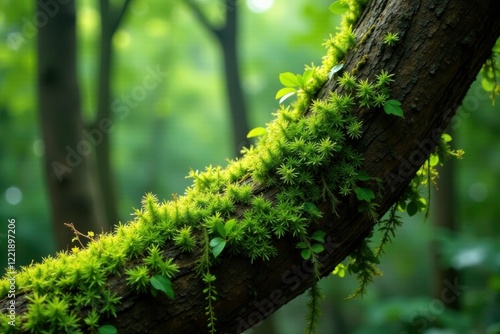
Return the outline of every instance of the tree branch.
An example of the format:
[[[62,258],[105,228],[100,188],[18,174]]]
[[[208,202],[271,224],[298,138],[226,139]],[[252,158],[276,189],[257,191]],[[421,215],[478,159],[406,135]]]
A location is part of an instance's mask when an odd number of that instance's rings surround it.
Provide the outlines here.
[[[124,0],[124,2],[117,13],[111,26],[111,34],[113,35],[117,30],[120,25],[131,2],[131,0]]]
[[[185,0],[185,2],[190,8],[193,12],[195,16],[204,27],[213,34],[219,40],[220,40],[222,31],[224,30],[224,24],[222,27],[218,28],[213,25],[208,19],[207,17],[199,7],[198,5],[191,0]]]
[[[356,71],[358,78],[375,78],[383,69],[395,74],[390,97],[401,101],[406,118],[397,120],[380,110],[356,110],[365,127],[364,135],[353,146],[364,158],[364,168],[370,176],[382,179],[383,192],[377,202],[380,215],[387,211],[393,203],[397,202],[401,193],[432,150],[451,119],[500,34],[500,3],[495,0],[483,0],[472,2],[468,0],[443,1],[437,0],[384,0],[371,2],[356,28],[359,43],[345,56],[344,71]],[[272,242],[278,253],[267,261],[256,260],[252,263],[245,257],[222,254],[221,263],[210,268],[210,272],[217,277],[216,284],[219,298],[214,302],[218,333],[239,333],[256,324],[290,300],[304,292],[314,280],[311,263],[302,259],[296,247],[297,239],[285,237]],[[117,318],[101,319],[106,323],[112,323],[120,332],[135,333],[206,333],[204,284],[194,270],[202,252],[199,248],[193,253],[182,253],[178,245],[167,243],[163,251],[166,258],[173,258],[179,269],[172,286],[175,293],[175,301],[163,296],[154,297],[149,293],[135,293],[127,283],[127,275],[111,275],[106,283],[113,292],[122,297],[117,309]],[[317,205],[324,215],[313,228],[326,231],[325,252],[320,254],[321,276],[327,275],[347,256],[352,253],[373,229],[373,221],[364,213],[358,212],[358,203],[354,197],[347,197],[334,214],[329,200]],[[334,77],[324,85],[316,97],[323,100],[340,87]],[[272,200],[280,189],[255,185],[252,192]],[[396,46],[388,46],[382,41],[387,32],[397,32],[402,39]],[[19,316],[27,311],[26,295],[21,292],[16,303]],[[142,264],[144,260],[140,255],[125,264],[125,269]],[[237,205],[234,210],[234,218],[241,218],[246,207]],[[9,301],[5,298],[0,304],[1,308],[7,307]],[[77,315],[83,317],[87,314],[81,309]]]

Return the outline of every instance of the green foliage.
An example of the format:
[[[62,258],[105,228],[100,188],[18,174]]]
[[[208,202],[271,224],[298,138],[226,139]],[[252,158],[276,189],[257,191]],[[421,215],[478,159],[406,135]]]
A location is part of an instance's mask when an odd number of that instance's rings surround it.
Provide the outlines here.
[[[95,309],[94,309],[90,311],[87,316],[84,320],[85,324],[88,325],[89,328],[93,329],[99,327],[99,315]]]
[[[166,277],[159,275],[155,275],[151,277],[150,281],[152,288],[152,293],[155,298],[157,294],[156,291],[161,291],[171,299],[173,300],[174,298],[174,292],[172,286],[172,282]]]
[[[490,100],[493,106],[495,105],[495,98],[500,95],[500,67],[499,63],[500,59],[500,39],[498,39],[492,51],[492,55],[491,56],[482,67],[481,74],[482,76],[481,85],[484,90],[489,93]]]
[[[196,243],[195,239],[192,235],[192,231],[191,226],[184,226],[178,230],[174,238],[175,244],[178,245],[183,252],[192,252]]]
[[[341,15],[345,13],[349,10],[349,8],[348,4],[341,0],[333,2],[329,7],[329,10],[334,14]]]
[[[357,81],[356,77],[349,72],[344,72],[343,76],[338,79],[339,85],[348,91],[350,91],[354,90],[357,86]]]
[[[404,118],[404,114],[402,108],[401,109],[401,104],[399,101],[392,99],[385,101],[385,103],[383,103],[385,113],[387,114],[391,114]]]
[[[394,204],[390,210],[387,217],[378,222],[379,230],[381,233],[381,240],[379,245],[373,252],[369,247],[367,238],[363,243],[354,253],[350,255],[351,260],[347,268],[350,273],[355,274],[359,283],[358,287],[348,298],[363,296],[366,292],[366,288],[373,280],[375,276],[382,275],[377,266],[379,262],[379,258],[384,252],[384,246],[391,242],[395,235],[396,229],[403,224],[401,217],[396,213],[406,211],[410,217],[421,211],[428,210],[428,203],[430,200],[430,189],[427,200],[422,196],[422,186],[430,188],[430,184],[436,182],[435,179],[438,174],[435,168],[438,164],[443,164],[444,161],[450,157],[462,158],[464,152],[460,150],[455,151],[450,148],[449,143],[452,137],[447,134],[443,134],[435,150],[416,174],[401,197],[398,203]],[[373,191],[367,188],[357,187],[355,190],[358,200],[370,203],[375,197]],[[364,170],[358,173],[358,180],[363,181],[369,180],[369,177]],[[344,274],[344,267],[337,267],[333,273],[340,276]],[[373,220],[377,222],[376,216],[373,216]]]
[[[308,302],[307,300],[306,309],[307,307],[306,322],[307,326],[305,330],[306,333],[311,334],[317,333],[318,327],[319,322],[321,314],[320,302],[324,297],[318,285],[318,282],[314,282],[307,292]]]
[[[345,276],[346,270],[346,266],[344,264],[340,263],[341,264],[338,264],[332,272],[332,275],[335,275],[339,277],[339,278],[343,278]]]
[[[319,287],[318,282],[320,278],[320,263],[318,259],[318,254],[324,251],[325,231],[317,230],[309,237],[303,237],[297,246],[301,251],[301,256],[304,260],[312,262],[313,268],[314,282],[308,291],[307,296],[308,296],[306,320],[306,333],[316,333],[319,322],[321,312],[320,311],[320,302],[323,296]]]
[[[150,283],[150,279],[148,267],[140,265],[142,266],[138,266],[126,270],[127,278],[127,283],[131,286],[137,291],[145,291]]]
[[[356,195],[359,201],[363,201],[370,202],[374,199],[375,199],[375,195],[373,191],[370,189],[368,188],[358,187],[354,189]]]
[[[314,80],[314,76],[316,68],[312,67],[305,70],[303,74],[298,74],[296,75],[290,72],[281,73],[279,77],[280,81],[285,87],[278,91],[275,97],[276,99],[281,98],[279,102],[280,104],[284,102],[287,98],[295,94],[302,92],[306,92]]]
[[[205,314],[207,315],[208,319],[208,324],[207,326],[211,334],[216,332],[215,323],[217,319],[216,319],[212,303],[217,300],[217,292],[214,286],[214,284],[216,277],[208,272],[204,274],[202,279],[207,287],[203,291],[204,294],[206,294],[207,305],[205,309],[206,310]]]
[[[210,245],[213,249],[212,248],[212,253],[215,258],[217,258],[223,250],[229,240],[229,234],[235,225],[237,220],[231,219],[224,224],[220,221],[217,221],[215,225],[220,237],[215,237],[210,241]]]
[[[309,260],[313,255],[315,256],[320,253],[324,251],[323,243],[324,243],[325,231],[316,231],[310,236],[311,241],[306,241],[308,240],[297,242],[297,246],[301,251],[301,257],[305,260]],[[315,240],[317,243],[310,243]],[[317,272],[319,276],[319,269]],[[315,261],[312,262],[315,263]]]
[[[379,222],[379,229],[382,233],[382,237],[379,246],[375,250],[375,256],[380,257],[384,252],[383,247],[390,243],[395,236],[396,229],[404,224],[401,219],[397,214],[397,205],[393,205],[389,212],[388,218],[384,219]]]
[[[352,298],[359,297],[364,295],[369,284],[373,282],[374,277],[383,275],[378,268],[379,260],[369,246],[368,241],[365,239],[359,247],[351,254],[348,269],[349,273],[357,275],[358,285],[357,289],[347,298]]]
[[[98,333],[101,334],[114,334],[118,333],[117,329],[114,326],[110,325],[105,325],[98,328]]]
[[[397,43],[400,39],[399,35],[396,31],[396,33],[391,32],[387,32],[383,39],[384,43],[391,47],[397,44]]]
[[[247,133],[247,138],[249,138],[261,136],[266,134],[267,132],[265,128],[261,127],[257,127],[249,131],[248,135]]]

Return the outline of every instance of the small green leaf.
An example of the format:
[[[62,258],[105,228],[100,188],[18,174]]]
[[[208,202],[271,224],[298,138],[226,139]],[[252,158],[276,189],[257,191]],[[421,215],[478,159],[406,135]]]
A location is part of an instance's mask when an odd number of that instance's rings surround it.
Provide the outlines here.
[[[249,131],[248,135],[247,133],[247,138],[257,137],[258,136],[264,135],[268,132],[267,131],[265,128],[261,127],[257,127]]]
[[[323,231],[320,230],[316,231],[312,234],[311,239],[315,240],[319,242],[324,242],[324,240],[326,233]]]
[[[331,12],[334,14],[341,15],[343,14],[349,10],[349,6],[342,1],[336,1],[330,5],[329,8],[330,12]]]
[[[315,204],[311,202],[310,203],[309,201],[304,204],[304,209],[309,212],[314,212],[319,210]]]
[[[345,65],[342,63],[335,65],[330,71],[328,74],[328,78],[331,79],[335,73],[339,72],[343,67]]]
[[[279,76],[280,82],[286,87],[296,87],[298,86],[297,77],[296,75],[290,72],[284,72],[286,73],[281,73]]]
[[[311,80],[313,75],[315,71],[315,69],[314,68],[310,68],[306,70],[305,71],[303,75],[303,79],[305,85],[306,84]]]
[[[429,158],[429,162],[431,167],[437,166],[439,162],[439,156],[436,154],[431,154],[431,156]]]
[[[360,170],[359,172],[358,170],[357,176],[357,180],[363,181],[367,181],[370,180],[370,177],[366,171],[362,170]]]
[[[362,201],[371,202],[371,200],[375,198],[375,195],[372,190],[368,188],[363,188],[359,187],[355,189],[355,192],[357,196],[358,200]]]
[[[343,278],[345,276],[346,270],[345,265],[343,264],[338,264],[335,268],[332,273],[333,275],[337,275],[338,277]]]
[[[160,275],[155,275],[151,277],[150,281],[152,286],[157,290],[164,292],[169,298],[174,299],[174,292],[171,285],[172,285],[170,279]]]
[[[296,92],[292,92],[285,95],[280,99],[279,104],[281,104],[287,99],[292,96],[297,92],[295,91]]]
[[[303,89],[305,85],[305,81],[302,75],[298,74],[297,76],[296,74],[296,80],[298,87],[302,88]]]
[[[221,222],[219,220],[216,224],[217,231],[218,231],[220,236],[223,238],[227,237],[226,236],[226,230],[224,224]]]
[[[101,334],[117,334],[118,332],[116,328],[114,326],[110,325],[103,325],[98,328],[98,333]]]
[[[276,93],[275,99],[281,98],[282,97],[286,95],[291,93],[295,93],[297,91],[296,88],[290,87],[285,87],[281,89]]]
[[[320,253],[324,251],[324,246],[320,244],[313,244],[311,247],[312,252],[316,253]]]
[[[223,250],[226,244],[226,240],[219,237],[216,237],[210,241],[210,246],[214,248],[213,249],[212,252],[215,258],[218,257]]]
[[[447,143],[452,141],[452,137],[448,134],[447,133],[443,133],[441,136],[441,137],[443,141],[443,142]]]
[[[307,243],[303,242],[299,242],[298,244],[297,242],[297,247],[300,248],[304,249],[308,248],[308,247]]]
[[[235,225],[236,224],[236,220],[235,219],[231,219],[225,223],[225,236],[223,237],[227,237]]]
[[[311,253],[312,254],[310,249],[304,249],[301,251],[301,255],[303,259],[307,260],[311,257]]]
[[[402,108],[401,109],[401,104],[399,101],[392,99],[385,101],[384,106],[384,110],[386,114],[392,114],[404,118],[404,114]]]
[[[418,212],[419,206],[417,202],[412,200],[412,201],[408,203],[406,210],[408,214],[410,217],[415,215]]]
[[[483,89],[487,92],[492,92],[495,87],[496,86],[494,81],[489,80],[485,78],[484,77],[481,81],[481,85]]]

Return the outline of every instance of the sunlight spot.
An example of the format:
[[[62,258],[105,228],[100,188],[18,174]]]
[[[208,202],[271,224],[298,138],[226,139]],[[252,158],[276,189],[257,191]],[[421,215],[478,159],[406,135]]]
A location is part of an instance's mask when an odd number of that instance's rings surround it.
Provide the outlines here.
[[[148,20],[145,25],[147,31],[151,36],[158,37],[162,37],[166,35],[168,31],[168,24],[165,20],[157,18],[153,18],[149,20]]]
[[[273,5],[274,4],[274,0],[247,0],[247,5],[250,10],[255,13],[262,13],[269,10]]]
[[[113,42],[114,46],[118,49],[125,49],[129,46],[131,42],[131,38],[129,33],[123,30],[118,30],[113,37]]]
[[[81,9],[78,13],[77,20],[78,25],[82,32],[86,35],[90,35],[94,34],[99,26],[99,15],[97,11],[93,8],[89,7],[86,7]]]
[[[12,205],[16,205],[21,202],[22,198],[22,193],[20,189],[16,187],[9,187],[5,192],[5,197],[7,202]]]
[[[486,257],[486,250],[482,247],[471,247],[464,249],[460,250],[452,259],[453,265],[456,269],[461,269],[466,267],[470,267],[478,265],[482,263]]]

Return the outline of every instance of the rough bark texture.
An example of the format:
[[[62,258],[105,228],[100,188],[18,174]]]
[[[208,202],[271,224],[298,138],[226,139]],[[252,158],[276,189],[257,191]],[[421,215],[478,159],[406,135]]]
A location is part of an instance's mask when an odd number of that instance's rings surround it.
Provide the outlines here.
[[[358,68],[357,77],[372,79],[383,69],[395,74],[395,81],[392,86],[392,97],[402,102],[405,113],[405,120],[374,111],[361,115],[365,125],[365,134],[356,144],[357,149],[364,153],[365,168],[371,176],[382,178],[384,189],[378,202],[381,215],[394,203],[416,171],[423,162],[446,127],[486,58],[500,33],[500,3],[496,0],[482,0],[473,2],[468,0],[382,0],[371,2],[360,21],[356,30],[359,37],[371,32],[361,44],[347,56],[344,68],[348,71]],[[302,260],[293,240],[283,239],[276,242],[279,255],[267,262],[256,261],[251,265],[247,259],[223,256],[223,266],[214,267],[212,273],[217,276],[216,286],[220,297],[215,304],[218,333],[238,333],[256,324],[283,305],[306,290],[312,281],[310,263]],[[112,289],[124,298],[117,319],[108,320],[122,333],[206,333],[205,298],[201,281],[193,271],[197,254],[183,255],[175,248],[170,248],[165,256],[174,257],[182,270],[172,284],[176,295],[175,302],[163,297],[153,298],[150,294],[136,295],[127,290],[124,276],[113,278]],[[327,232],[326,251],[321,254],[322,274],[326,275],[341,261],[352,252],[374,227],[369,218],[358,212],[356,201],[346,200],[340,207],[336,217],[327,203],[318,206],[325,214],[318,227]],[[386,32],[398,32],[402,40],[391,48],[382,42]],[[337,84],[330,80],[320,92],[319,97],[325,97]],[[267,196],[272,197],[276,189],[260,189]]]
[[[74,1],[69,1],[62,5],[54,3],[50,5],[42,0],[38,0],[37,13],[54,13],[47,20],[46,24],[40,26],[38,30],[38,80],[39,110],[45,148],[44,156],[45,172],[51,201],[53,224],[59,248],[66,249],[73,236],[73,232],[62,224],[71,222],[80,230],[94,230],[99,231],[104,223],[102,208],[97,200],[98,190],[95,186],[95,170],[91,170],[92,164],[88,163],[87,158],[92,149],[83,135],[83,123],[81,118],[79,90],[76,71],[76,37],[75,26],[76,18]],[[45,8],[51,8],[51,12]]]

